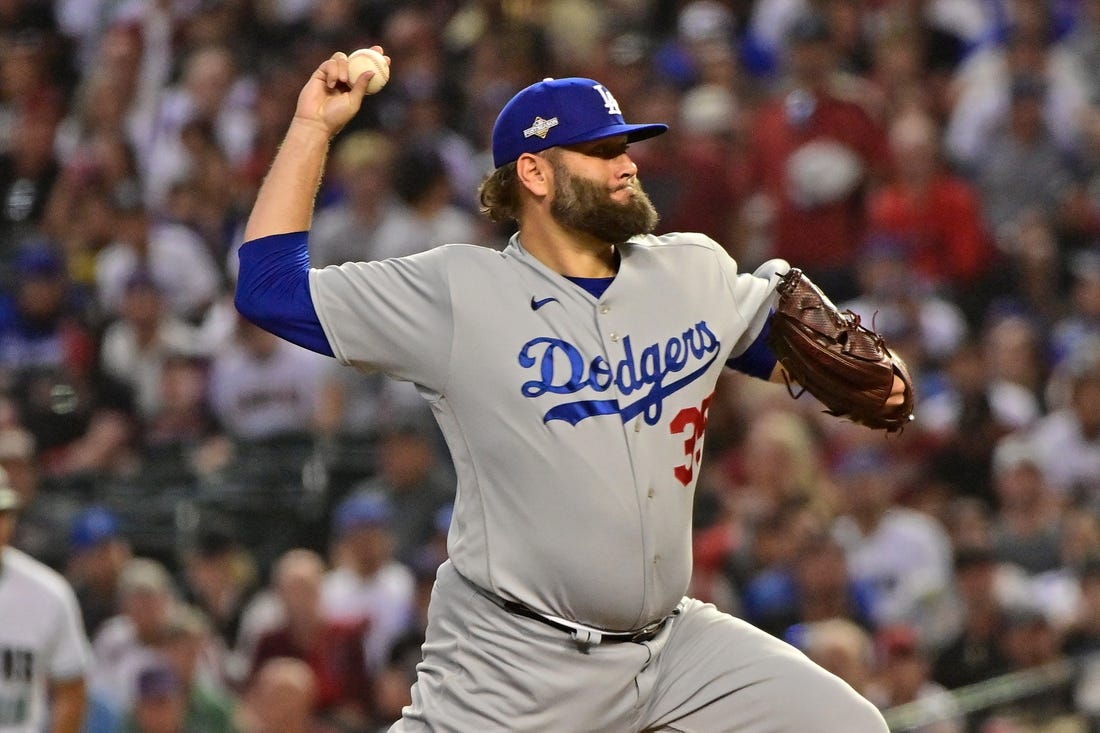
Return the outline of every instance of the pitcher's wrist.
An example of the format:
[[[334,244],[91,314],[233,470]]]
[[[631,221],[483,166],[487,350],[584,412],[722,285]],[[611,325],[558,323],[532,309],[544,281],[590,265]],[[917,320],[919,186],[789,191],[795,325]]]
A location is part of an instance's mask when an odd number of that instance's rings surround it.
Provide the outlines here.
[[[297,142],[319,142],[327,145],[335,134],[321,121],[295,115],[292,119],[287,135],[288,140],[293,136]]]

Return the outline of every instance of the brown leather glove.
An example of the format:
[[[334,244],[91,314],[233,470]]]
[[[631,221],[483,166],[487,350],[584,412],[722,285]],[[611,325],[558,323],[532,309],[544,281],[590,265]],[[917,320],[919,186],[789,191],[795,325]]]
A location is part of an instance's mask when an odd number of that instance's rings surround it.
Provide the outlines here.
[[[861,325],[859,316],[849,310],[842,312],[798,269],[792,268],[778,279],[778,300],[772,324],[769,343],[790,383],[795,382],[823,403],[829,413],[875,429],[884,429],[890,432],[900,431],[912,418],[915,400],[912,380],[903,360],[889,350],[880,335]],[[897,406],[887,404],[893,389],[896,374],[905,384],[904,400]]]

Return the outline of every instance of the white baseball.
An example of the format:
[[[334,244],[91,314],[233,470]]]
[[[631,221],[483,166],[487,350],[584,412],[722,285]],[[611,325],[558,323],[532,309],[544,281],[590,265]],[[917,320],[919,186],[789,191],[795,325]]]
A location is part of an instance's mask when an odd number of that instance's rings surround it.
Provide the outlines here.
[[[389,79],[390,74],[389,65],[383,55],[370,48],[362,48],[351,53],[348,57],[349,81],[353,84],[364,71],[373,71],[375,75],[371,78],[365,94],[375,94],[385,86]]]

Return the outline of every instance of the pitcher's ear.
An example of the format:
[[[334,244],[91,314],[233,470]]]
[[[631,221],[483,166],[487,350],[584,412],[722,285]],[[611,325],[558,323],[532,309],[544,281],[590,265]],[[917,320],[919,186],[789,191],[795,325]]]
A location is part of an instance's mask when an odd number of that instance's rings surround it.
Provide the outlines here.
[[[530,153],[524,153],[517,159],[516,164],[517,177],[522,185],[536,196],[545,196],[550,192],[552,185],[552,166],[549,160],[542,156]]]

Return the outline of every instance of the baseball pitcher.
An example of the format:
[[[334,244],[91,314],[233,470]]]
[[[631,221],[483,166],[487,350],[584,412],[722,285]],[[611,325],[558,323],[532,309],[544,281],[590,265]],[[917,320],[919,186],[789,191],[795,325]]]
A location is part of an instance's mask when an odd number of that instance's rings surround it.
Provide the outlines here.
[[[518,232],[502,252],[466,243],[446,245],[410,257],[309,269],[306,240],[329,142],[360,108],[371,72],[349,80],[347,56],[339,52],[321,64],[301,91],[294,118],[251,213],[242,250],[236,305],[247,318],[291,341],[351,365],[413,382],[433,409],[453,457],[459,481],[447,562],[438,569],[417,683],[395,731],[610,731],[885,732],[886,724],[872,705],[794,648],[685,594],[691,570],[691,513],[710,401],[720,372],[727,367],[809,388],[807,372],[857,374],[843,390],[822,376],[812,392],[843,397],[825,403],[833,411],[892,431],[911,414],[912,392],[904,367],[872,333],[854,357],[835,345],[867,331],[831,306],[799,272],[776,260],[756,273],[743,273],[720,245],[700,234],[651,235],[658,218],[638,179],[628,145],[665,132],[664,124],[627,124],[611,91],[591,78],[548,79],[521,90],[501,111],[491,136],[495,169],[479,191],[487,215],[517,221]]]

